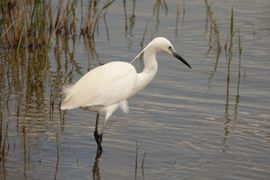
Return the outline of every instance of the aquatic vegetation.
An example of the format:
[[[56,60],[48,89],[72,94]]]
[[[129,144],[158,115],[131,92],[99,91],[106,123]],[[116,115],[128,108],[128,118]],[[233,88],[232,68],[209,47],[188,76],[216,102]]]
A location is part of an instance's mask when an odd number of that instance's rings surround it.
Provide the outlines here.
[[[5,160],[6,162],[7,155],[9,151],[9,145],[10,147],[8,140],[8,125],[9,125],[7,121],[5,128],[3,122],[3,116],[1,111],[0,114],[0,162],[3,167],[5,166]]]
[[[238,29],[238,37],[237,41],[238,45],[238,49],[234,46],[236,42],[235,33],[236,35],[236,27],[234,13],[233,7],[230,12],[230,16],[228,26],[229,32],[225,40],[224,45],[224,49],[223,53],[225,57],[225,62],[227,67],[226,70],[226,78],[225,109],[224,111],[226,120],[224,130],[224,140],[225,142],[229,132],[229,125],[231,121],[230,114],[230,107],[231,103],[230,101],[232,94],[232,83],[231,79],[233,78],[232,70],[233,62],[235,58],[234,51],[238,50],[239,54],[238,68],[237,79],[237,84],[234,107],[234,117],[237,117],[238,108],[240,93],[241,71],[242,65],[241,60],[243,50],[241,42],[240,31]],[[213,79],[218,66],[220,63],[220,58],[222,54],[221,41],[222,34],[219,30],[218,26],[218,22],[215,17],[214,9],[208,2],[208,0],[205,0],[206,11],[205,32],[205,36],[207,40],[208,44],[208,48],[207,55],[214,50],[215,56],[215,61],[212,73],[210,75],[208,82]]]
[[[154,7],[158,1],[130,1],[92,0],[9,0],[0,2],[0,179],[90,179],[116,178],[121,179],[150,179],[165,179],[170,176],[176,179],[189,179],[196,178],[199,172],[204,179],[223,177],[239,179],[247,177],[263,179],[269,176],[269,168],[266,156],[269,147],[268,118],[269,90],[267,51],[266,45],[269,41],[267,19],[269,13],[262,10],[267,1],[246,3],[242,0],[236,3],[232,1],[187,1],[183,0],[165,1],[168,9],[168,15],[163,4],[159,6],[159,14],[153,15]],[[184,69],[177,69],[173,61],[162,67],[163,79],[158,80],[144,93],[133,101],[133,108],[129,117],[123,117],[120,113],[116,115],[105,139],[107,145],[102,159],[95,160],[95,147],[92,137],[94,117],[89,117],[84,110],[70,112],[60,111],[62,85],[74,83],[78,77],[101,63],[116,60],[130,61],[148,40],[158,35],[165,35],[176,43],[175,48],[183,53],[195,68],[186,76],[182,76]],[[172,88],[168,87],[162,88],[163,84],[173,84]],[[144,106],[140,103],[153,100]],[[139,61],[135,67],[140,71]],[[210,83],[206,83],[208,78],[212,78]],[[216,158],[221,160],[216,164]],[[45,13],[46,19],[41,14]],[[87,16],[92,13],[92,17]]]
[[[214,49],[216,52],[216,59],[214,69],[215,72],[217,69],[222,49],[221,51],[221,49],[220,34],[216,20],[212,6],[208,3],[208,0],[205,0],[206,11],[205,30],[205,36],[208,42],[208,48],[207,55],[214,47]],[[209,26],[210,24],[210,28]]]
[[[89,3],[85,13],[84,12],[83,2],[74,0],[70,1],[65,1],[63,0],[57,1],[56,13],[50,0],[40,1],[14,0],[16,1],[1,1],[0,4],[1,30],[0,28],[1,39],[0,48],[29,48],[29,49],[49,47],[52,41],[52,37],[61,35],[67,38],[71,37],[75,40],[78,35],[78,31],[89,40],[91,41],[91,47],[94,48],[94,35],[98,27],[99,19],[107,10],[115,0],[105,1],[103,5],[99,7],[100,1],[91,0]],[[82,14],[77,14],[79,10]]]
[[[159,18],[160,14],[160,11],[163,10],[164,10],[166,15],[168,14],[168,8],[167,4],[165,0],[155,0],[155,3],[153,9],[153,15],[156,16],[156,29],[158,28],[160,21],[160,16]]]
[[[141,154],[140,151],[141,147],[142,149],[142,145],[137,142],[139,141],[136,141],[136,149],[135,154],[136,152],[135,161],[135,180],[138,179],[138,171],[139,155]],[[140,164],[142,179],[144,179],[144,165],[146,156],[147,146],[146,144],[142,155],[141,166]]]

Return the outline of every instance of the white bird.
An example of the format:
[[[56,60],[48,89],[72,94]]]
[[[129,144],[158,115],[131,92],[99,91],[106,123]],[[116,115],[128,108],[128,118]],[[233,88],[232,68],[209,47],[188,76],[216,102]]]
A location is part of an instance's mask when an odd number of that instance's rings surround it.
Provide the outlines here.
[[[104,130],[107,122],[113,113],[115,111],[120,107],[126,114],[129,110],[127,100],[129,97],[133,96],[146,87],[153,79],[158,69],[158,64],[156,58],[157,52],[164,52],[178,59],[190,68],[192,67],[179,55],[176,52],[170,41],[163,37],[157,37],[150,42],[134,59],[134,60],[130,63],[118,61],[108,63],[95,68],[87,73],[73,85],[63,89],[65,97],[61,105],[61,110],[72,109],[82,107],[87,107],[92,111],[97,113],[94,135],[98,148],[97,152],[101,155],[102,151],[101,143]],[[144,68],[142,72],[138,73],[132,64],[133,61],[139,57],[143,52],[143,58]],[[105,120],[100,133],[98,132],[99,116],[100,113],[105,113]]]

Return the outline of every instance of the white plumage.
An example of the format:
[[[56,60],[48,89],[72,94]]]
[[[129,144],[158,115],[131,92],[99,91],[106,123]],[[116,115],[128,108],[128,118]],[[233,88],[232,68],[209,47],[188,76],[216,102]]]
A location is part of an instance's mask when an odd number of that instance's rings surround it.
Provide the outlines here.
[[[140,54],[144,53],[143,63],[144,61],[144,68],[141,73],[137,73],[136,70],[131,63],[115,61],[95,68],[87,73],[73,85],[68,87],[64,88],[64,93],[65,97],[61,105],[61,110],[83,107],[87,107],[92,111],[97,112],[96,126],[94,134],[99,148],[101,149],[102,134],[107,121],[114,111],[120,107],[124,112],[128,112],[127,99],[146,87],[152,80],[157,72],[158,66],[156,59],[156,53],[161,51],[176,57],[178,59],[191,68],[189,64],[179,55],[177,54],[172,45],[166,38],[159,37],[152,40],[134,59],[138,58]],[[101,134],[98,134],[98,120],[100,112],[105,112],[105,122],[103,126]]]
[[[96,109],[96,111],[101,108],[115,104],[125,100],[128,98],[136,82],[137,74],[135,68],[131,64],[124,62],[112,62],[96,68],[92,70],[87,73],[77,82],[72,86],[65,88],[64,89],[65,98],[61,105],[61,109],[71,109],[81,107],[88,107]]]

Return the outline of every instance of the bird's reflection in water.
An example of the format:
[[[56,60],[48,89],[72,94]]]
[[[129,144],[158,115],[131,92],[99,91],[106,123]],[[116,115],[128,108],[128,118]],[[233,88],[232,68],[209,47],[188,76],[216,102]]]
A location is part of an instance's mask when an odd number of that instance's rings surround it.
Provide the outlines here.
[[[95,161],[92,168],[92,172],[93,180],[99,180],[101,179],[100,175],[99,166],[99,160],[102,154],[102,152],[98,147],[96,153]]]

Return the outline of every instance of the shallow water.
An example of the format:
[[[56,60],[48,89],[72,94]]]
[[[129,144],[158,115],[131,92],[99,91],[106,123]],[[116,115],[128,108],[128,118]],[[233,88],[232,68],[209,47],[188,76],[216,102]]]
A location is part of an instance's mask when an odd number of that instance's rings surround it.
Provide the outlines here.
[[[269,53],[270,31],[270,2],[266,0],[248,1],[208,1],[213,9],[220,34],[222,49],[221,56],[215,71],[216,52],[213,48],[207,55],[208,43],[205,37],[206,9],[203,1],[167,1],[168,14],[161,8],[159,17],[152,14],[155,1],[136,1],[135,18],[125,19],[122,1],[116,1],[108,10],[106,18],[109,30],[109,40],[106,34],[104,22],[100,21],[99,32],[95,38],[95,46],[99,58],[91,57],[82,40],[77,41],[73,50],[71,40],[67,49],[62,39],[57,49],[55,44],[48,54],[33,53],[28,64],[24,64],[24,55],[20,56],[15,59],[11,55],[2,53],[1,68],[1,108],[2,136],[6,141],[6,159],[1,159],[0,179],[268,179],[270,175],[270,135],[269,131],[270,123],[270,68]],[[192,70],[167,55],[158,55],[159,70],[155,79],[144,91],[129,100],[130,111],[127,115],[118,110],[111,118],[106,129],[103,141],[104,151],[99,161],[95,161],[96,145],[93,136],[95,114],[81,109],[59,112],[62,84],[73,83],[100,61],[104,63],[117,60],[124,61],[131,61],[141,49],[141,43],[146,26],[144,45],[156,36],[164,36],[171,40],[175,48],[192,66]],[[234,10],[234,21],[236,30],[240,30],[243,53],[241,57],[240,79],[238,66],[239,62],[238,33],[235,34],[230,76],[228,83],[228,62],[223,46],[229,37],[230,15],[232,6]],[[29,67],[38,62],[40,58],[45,59],[44,64],[29,72]],[[131,17],[133,3],[127,2],[127,15]],[[20,62],[20,67],[7,65],[11,59]],[[178,5],[180,10],[178,27],[176,27]],[[142,69],[138,60],[136,64],[137,70]],[[141,167],[145,151],[144,167]],[[18,74],[11,77],[7,74]],[[136,169],[136,153],[138,165]],[[127,21],[127,30],[124,29]]]

